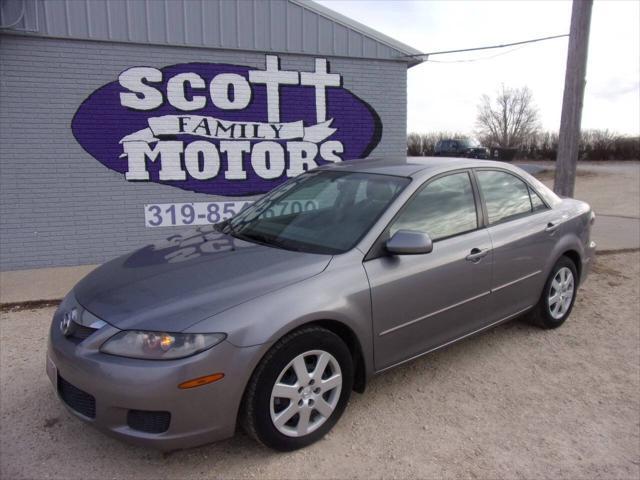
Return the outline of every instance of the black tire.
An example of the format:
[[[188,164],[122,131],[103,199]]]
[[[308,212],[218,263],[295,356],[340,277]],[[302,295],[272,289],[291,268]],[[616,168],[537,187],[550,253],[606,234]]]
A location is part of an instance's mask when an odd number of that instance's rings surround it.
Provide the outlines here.
[[[527,315],[530,322],[544,329],[553,329],[562,325],[570,315],[574,305],[577,292],[578,282],[577,270],[573,261],[564,255],[558,261],[553,268],[546,282],[539,300],[535,307]],[[554,318],[551,313],[549,302],[549,298],[553,281],[559,271],[564,268],[569,269],[573,276],[573,291],[570,304],[567,310],[558,318]]]
[[[317,326],[311,326],[302,328],[287,335],[274,344],[264,357],[254,372],[245,392],[241,415],[242,426],[249,435],[267,447],[281,451],[290,451],[305,447],[321,439],[336,423],[344,411],[349,400],[353,384],[353,360],[349,349],[339,336],[328,330]],[[306,435],[296,437],[288,436],[277,429],[271,417],[271,396],[272,390],[283,369],[299,355],[313,350],[319,350],[330,353],[339,364],[342,377],[342,385],[337,403],[333,411],[319,427]]]

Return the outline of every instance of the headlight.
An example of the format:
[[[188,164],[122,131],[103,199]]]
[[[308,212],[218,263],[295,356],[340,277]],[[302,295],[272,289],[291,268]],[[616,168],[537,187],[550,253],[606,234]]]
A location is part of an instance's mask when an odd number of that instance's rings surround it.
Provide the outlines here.
[[[104,353],[126,357],[143,359],[164,360],[176,359],[190,356],[213,347],[223,341],[227,336],[222,333],[201,334],[187,333],[175,333],[140,331],[121,331],[106,341],[99,349]]]

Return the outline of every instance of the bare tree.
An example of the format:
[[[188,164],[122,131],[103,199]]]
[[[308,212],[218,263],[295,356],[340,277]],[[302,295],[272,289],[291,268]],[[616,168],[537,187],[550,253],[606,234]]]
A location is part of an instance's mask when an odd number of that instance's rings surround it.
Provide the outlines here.
[[[524,143],[539,130],[538,112],[533,103],[532,94],[528,87],[516,88],[509,88],[502,85],[494,101],[486,94],[482,96],[478,109],[478,113],[476,122],[477,134],[485,145],[506,148],[514,148]]]
[[[460,132],[456,132],[438,131],[440,132],[416,133],[409,133],[407,137],[407,152],[408,156],[430,156],[434,155],[436,145],[439,141],[447,139],[470,139],[471,137],[466,134]]]
[[[423,152],[422,151],[422,139],[420,134],[416,133],[410,133],[407,138],[407,156],[422,156]]]
[[[584,130],[581,135],[580,148],[580,160],[640,160],[640,136],[629,136],[606,130]],[[519,159],[540,160],[556,160],[559,138],[557,131],[538,131],[528,136],[524,141],[517,145]],[[430,156],[434,155],[437,142],[444,139],[455,139],[470,138],[467,134],[459,132],[433,131],[425,133],[411,133],[408,137],[408,154],[412,156]]]

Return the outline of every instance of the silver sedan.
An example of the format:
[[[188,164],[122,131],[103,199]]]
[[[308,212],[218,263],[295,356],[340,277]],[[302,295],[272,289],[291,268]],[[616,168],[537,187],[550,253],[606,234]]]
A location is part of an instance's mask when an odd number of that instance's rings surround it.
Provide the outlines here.
[[[168,450],[187,447],[230,437],[239,423],[257,440],[277,450],[293,450],[316,442],[332,428],[345,409],[352,391],[363,392],[371,376],[524,314],[542,328],[557,328],[569,317],[579,285],[586,277],[595,249],[589,233],[595,217],[588,204],[571,199],[561,199],[529,174],[509,164],[487,161],[441,158],[352,161],[315,169],[283,184],[231,220],[152,244],[104,264],[79,282],[58,307],[50,331],[47,371],[59,397],[73,414],[107,433],[129,441]]]

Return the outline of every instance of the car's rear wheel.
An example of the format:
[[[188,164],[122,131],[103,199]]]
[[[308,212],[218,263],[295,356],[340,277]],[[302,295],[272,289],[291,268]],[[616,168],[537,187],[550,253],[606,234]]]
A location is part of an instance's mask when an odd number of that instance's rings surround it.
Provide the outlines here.
[[[322,438],[335,424],[343,412],[350,396],[353,382],[353,363],[350,351],[338,335],[321,327],[306,327],[291,333],[277,342],[265,356],[254,373],[247,388],[243,404],[243,425],[248,433],[266,446],[279,450],[288,451],[304,447]]]
[[[567,257],[563,256],[558,261],[552,270],[548,278],[539,301],[535,308],[530,312],[529,317],[532,322],[541,327],[549,329],[558,327],[563,324],[571,312],[574,304],[577,291],[577,272],[576,267],[572,260]]]

